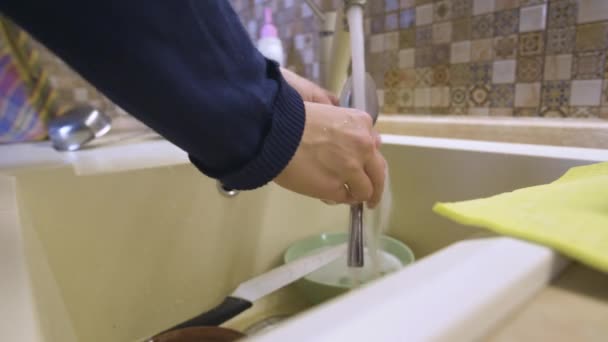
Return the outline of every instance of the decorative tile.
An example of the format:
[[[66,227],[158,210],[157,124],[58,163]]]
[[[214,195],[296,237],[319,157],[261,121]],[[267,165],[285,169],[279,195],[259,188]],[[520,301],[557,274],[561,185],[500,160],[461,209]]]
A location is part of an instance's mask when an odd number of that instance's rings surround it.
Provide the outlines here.
[[[470,115],[469,111],[468,110],[468,106],[466,107],[459,107],[451,106],[450,109],[450,114],[452,115],[459,116]]]
[[[520,56],[530,56],[542,54],[544,50],[544,32],[529,32],[531,33],[520,34],[519,39],[519,52]]]
[[[397,32],[389,32],[391,33],[386,33],[384,36],[384,50],[387,51],[399,50],[399,33]]]
[[[602,79],[596,80],[576,80],[572,81],[571,91],[570,106],[599,106],[601,101]]]
[[[517,117],[537,117],[539,113],[538,112],[537,108],[518,108],[516,107],[514,111],[514,116]]]
[[[404,9],[414,7],[415,5],[415,0],[400,0],[400,8]]]
[[[465,63],[470,62],[471,58],[471,41],[464,41],[460,42],[452,43],[451,46],[450,63],[454,64],[459,63]]]
[[[473,0],[473,15],[477,15],[494,12],[495,7],[495,0]]]
[[[527,32],[540,30],[544,30],[546,26],[547,8],[545,3],[541,5],[534,6],[528,7],[522,7],[520,11],[520,26],[519,28],[520,32]]]
[[[451,106],[454,107],[467,107],[468,105],[468,88],[464,86],[459,86],[461,87],[451,87]]]
[[[547,30],[547,54],[558,54],[571,53],[574,49],[575,42],[576,32],[574,27],[568,27],[570,28],[552,29]]]
[[[433,6],[432,4],[429,4],[425,5],[416,7],[415,21],[417,26],[430,25],[433,21]]]
[[[575,47],[576,51],[585,51],[598,50],[603,49],[607,47],[607,41],[608,35],[607,33],[608,23],[594,23],[592,24],[578,25],[576,31],[576,40]]]
[[[421,27],[417,27],[416,30],[416,47],[430,45],[432,41],[432,25],[428,25],[428,26]]]
[[[379,34],[385,32],[384,25],[385,25],[385,21],[383,16],[378,16],[371,18],[371,30],[372,34]]]
[[[575,118],[596,118],[599,116],[599,112],[600,108],[598,107],[570,107],[570,110],[568,114],[568,117]]]
[[[490,108],[490,112],[489,114],[490,116],[499,117],[512,117],[513,115],[513,109],[511,108]]]
[[[452,64],[450,67],[450,76],[451,84],[455,86],[466,85],[470,84],[471,76],[470,67],[470,63],[462,63],[460,64]]]
[[[603,78],[605,69],[605,51],[592,51],[588,52],[577,53],[574,57],[574,61],[572,65],[572,74],[574,79],[596,79]]]
[[[452,6],[452,2],[448,0],[439,0],[434,3],[434,22],[438,22],[447,20],[451,18],[452,16],[452,12],[451,8]]]
[[[469,107],[485,107],[489,105],[489,99],[490,87],[486,84],[477,84],[479,85],[474,85],[470,87],[469,94]]]
[[[496,14],[495,22],[494,35],[499,36],[509,35],[517,32],[519,24],[519,14],[518,10],[506,10]]]
[[[569,54],[565,55],[554,55],[546,56],[545,60],[544,73],[544,80],[563,80],[570,79],[571,75],[571,71],[573,56]]]
[[[492,77],[492,73],[493,63],[489,62],[480,62],[478,63],[470,63],[470,77],[471,83],[476,84],[487,84],[491,82]]]
[[[516,70],[517,62],[514,60],[505,60],[501,61],[495,61],[493,64],[492,82],[495,84],[514,83],[515,81]]]
[[[468,17],[472,15],[472,0],[452,0],[452,7],[451,5],[452,13],[452,18]]]
[[[398,14],[396,11],[395,13],[391,13],[386,15],[385,20],[385,30],[388,31],[394,31],[399,29],[399,19]]]
[[[540,114],[542,117],[553,118],[559,118],[568,117],[569,107],[565,106],[561,106],[563,107],[542,107],[541,110]]]
[[[503,84],[499,85],[493,85],[491,90],[490,97],[490,107],[503,108],[513,107],[515,94],[514,88],[514,84]]]
[[[413,29],[408,29],[404,30],[399,31],[399,43],[400,49],[412,48],[416,46],[416,39],[415,30]]]
[[[415,66],[418,68],[423,67],[427,67],[433,65],[434,59],[434,54],[432,46],[426,46],[424,47],[419,47],[415,49]]]
[[[383,68],[385,71],[393,67],[399,66],[398,65],[398,53],[397,49],[392,51],[385,51],[382,56]]]
[[[515,107],[521,107],[536,108],[540,105],[541,87],[541,83],[517,83],[515,87]]]
[[[603,20],[608,20],[608,2],[604,0],[579,0],[579,8],[577,20],[578,23],[584,23]]]
[[[416,4],[417,5],[421,5],[428,4],[433,2],[433,0],[415,0]]]
[[[368,66],[371,72],[372,71],[384,71],[384,63],[382,59],[383,58],[383,54],[384,53],[381,52],[377,53],[371,53],[369,58],[368,61]]]
[[[447,65],[438,65],[433,68],[433,78],[432,85],[435,86],[442,86],[449,85],[449,66]]]
[[[430,68],[424,67],[426,68],[416,68],[416,87],[430,87],[433,81],[433,72],[431,68]]]
[[[431,88],[431,108],[444,107],[449,107],[450,103],[450,87],[435,87]]]
[[[493,59],[493,50],[494,40],[490,38],[486,39],[475,40],[471,41],[471,61],[485,61]]]
[[[471,107],[468,109],[470,117],[471,116],[475,116],[477,117],[484,116],[489,116],[490,114],[490,108],[488,107]]]
[[[416,86],[416,72],[414,68],[408,68],[404,69],[400,69],[399,71],[400,79],[399,87],[401,88],[412,87]]]
[[[452,41],[457,42],[457,41],[470,40],[471,36],[471,19],[468,17],[457,19],[452,21]]]
[[[399,70],[394,68],[392,68],[385,72],[384,79],[384,88],[387,89],[397,88],[397,87],[399,83]]]
[[[377,85],[383,85],[384,83],[384,77],[385,71],[383,70],[371,70],[370,73],[374,81]]]
[[[522,8],[523,7],[540,4],[545,3],[549,0],[520,0],[520,4]]]
[[[399,56],[398,54],[399,62],[399,68],[410,68],[414,67],[415,55],[415,49],[409,48],[411,49],[403,49],[399,51]]]
[[[369,3],[370,9],[370,13],[373,15],[382,14],[385,12],[384,9],[384,1],[380,0],[381,1],[375,0],[377,1],[370,1]]]
[[[570,81],[549,81],[543,83],[542,98],[542,106],[549,108],[558,108],[568,106],[569,102],[570,90]]]
[[[495,7],[496,11],[517,8],[519,7],[519,0],[495,0]]]
[[[516,58],[517,54],[518,46],[518,35],[514,34],[506,37],[496,37],[494,41],[494,50],[495,58],[499,60],[502,59],[512,59]]]
[[[442,64],[449,64],[450,60],[450,45],[448,44],[445,44],[441,45],[436,45],[432,47],[432,57],[433,55],[432,61],[433,65]]]
[[[401,112],[403,108],[412,107],[414,106],[414,89],[412,88],[400,88],[397,92],[397,105],[399,109]]]
[[[403,10],[400,12],[399,21],[399,25],[401,29],[404,29],[409,28],[414,26],[415,22],[415,10],[413,9],[406,9],[408,10]]]
[[[473,17],[472,24],[472,30],[471,37],[474,39],[489,38],[494,35],[494,14],[488,14],[486,15],[482,15]]]
[[[450,42],[452,34],[452,22],[442,22],[444,23],[432,24],[433,34],[432,32],[433,38],[433,43],[437,44],[448,43]]]
[[[384,34],[380,34],[376,35],[372,35],[370,39],[370,50],[372,53],[376,53],[384,51]]]
[[[517,82],[529,83],[539,81],[542,79],[543,65],[543,58],[540,56],[536,56],[534,57],[523,57],[518,59],[517,66]]]
[[[396,109],[390,110],[393,114],[396,110],[398,99],[397,89],[391,89],[387,90],[385,89],[384,101],[385,111],[387,111],[386,108],[387,106]]]
[[[423,107],[430,107],[431,105],[431,95],[432,97],[431,89],[430,87],[420,88],[422,87],[418,87],[414,89],[414,103],[416,108]]]
[[[578,11],[578,0],[554,0],[549,2],[548,19],[548,28],[561,28],[575,25]]]

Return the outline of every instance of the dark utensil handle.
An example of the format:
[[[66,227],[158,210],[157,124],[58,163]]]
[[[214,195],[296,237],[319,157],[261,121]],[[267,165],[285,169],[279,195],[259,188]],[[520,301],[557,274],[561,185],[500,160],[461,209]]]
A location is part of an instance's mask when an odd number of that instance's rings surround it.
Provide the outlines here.
[[[227,296],[221,304],[208,311],[190,319],[168,330],[168,331],[190,327],[203,326],[216,326],[225,322],[251,307],[252,303],[251,302],[240,298]]]

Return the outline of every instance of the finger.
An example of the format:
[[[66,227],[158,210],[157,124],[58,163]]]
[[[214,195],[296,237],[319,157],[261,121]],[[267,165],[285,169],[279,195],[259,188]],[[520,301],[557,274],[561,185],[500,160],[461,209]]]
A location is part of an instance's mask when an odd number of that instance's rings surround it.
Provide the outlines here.
[[[348,191],[350,195],[351,199],[358,203],[364,202],[370,200],[374,192],[374,189],[372,183],[362,168],[360,171],[354,174],[346,182]]]
[[[374,131],[373,130],[372,134],[374,138],[375,148],[378,149],[381,147],[382,143],[381,136],[378,132]]]
[[[338,106],[339,104],[339,100],[335,95],[328,91],[324,91],[326,92],[326,95],[329,99],[331,104],[335,106]]]
[[[376,207],[380,200],[384,189],[384,185],[386,174],[385,170],[386,162],[381,154],[376,150],[373,155],[373,156],[365,166],[365,171],[371,182],[373,186],[373,193],[370,199],[367,203],[368,207],[372,208]]]

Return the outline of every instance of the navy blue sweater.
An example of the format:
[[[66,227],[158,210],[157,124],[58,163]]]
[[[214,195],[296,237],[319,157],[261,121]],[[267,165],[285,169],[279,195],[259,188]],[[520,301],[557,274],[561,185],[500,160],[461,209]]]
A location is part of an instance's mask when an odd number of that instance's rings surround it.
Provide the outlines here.
[[[227,0],[53,0],[0,0],[0,10],[59,56],[110,99],[188,153],[192,162],[206,175],[221,180],[225,186],[237,189],[251,189],[261,186],[275,178],[291,159],[300,142],[305,120],[303,101],[297,92],[284,81],[276,64],[265,59],[255,48]]]

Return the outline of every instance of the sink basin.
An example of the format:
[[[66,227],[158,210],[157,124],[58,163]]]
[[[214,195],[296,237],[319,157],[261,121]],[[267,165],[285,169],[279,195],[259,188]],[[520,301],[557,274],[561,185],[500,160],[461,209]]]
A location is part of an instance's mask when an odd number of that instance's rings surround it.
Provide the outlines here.
[[[218,193],[215,182],[204,177],[189,164],[184,153],[162,140],[79,152],[70,160],[29,168],[0,170],[0,263],[5,281],[0,286],[0,340],[20,341],[139,341],[214,306],[241,282],[281,264],[282,253],[294,241],[322,232],[344,231],[347,227],[348,210],[347,206],[328,206],[318,201],[290,193],[273,184],[229,199]],[[453,201],[485,196],[554,180],[571,167],[608,159],[606,151],[393,136],[384,136],[383,152],[390,166],[394,208],[387,234],[406,243],[420,261],[384,279],[312,309],[294,287],[290,286],[260,301],[250,310],[228,322],[226,326],[242,330],[263,318],[286,314],[294,317],[262,339],[285,334],[306,340],[306,324],[318,324],[317,335],[326,332],[335,337],[346,331],[336,320],[331,328],[320,323],[318,317],[349,308],[379,291],[405,279],[439,279],[439,273],[458,283],[458,267],[447,265],[470,255],[488,255],[486,269],[501,272],[489,261],[508,259],[501,251],[527,247],[536,276],[526,291],[511,294],[513,304],[492,316],[494,320],[472,332],[478,334],[547,283],[564,259],[541,247],[493,238],[479,230],[454,224],[432,213],[431,208],[436,201]],[[476,289],[477,283],[469,281],[468,292],[490,291],[487,298],[507,298],[496,286]],[[531,268],[519,268],[516,260],[505,264],[504,270],[529,270],[526,274],[512,273],[513,281],[530,280]],[[476,309],[458,311],[470,319],[488,312]],[[435,296],[441,288],[425,287],[426,295]],[[407,282],[400,285],[405,294],[417,282]],[[496,244],[493,248],[486,247],[489,240]],[[473,262],[460,264],[473,268]]]

